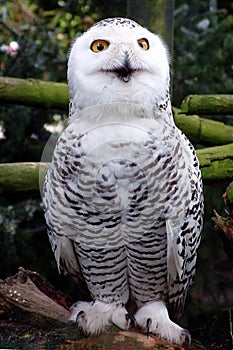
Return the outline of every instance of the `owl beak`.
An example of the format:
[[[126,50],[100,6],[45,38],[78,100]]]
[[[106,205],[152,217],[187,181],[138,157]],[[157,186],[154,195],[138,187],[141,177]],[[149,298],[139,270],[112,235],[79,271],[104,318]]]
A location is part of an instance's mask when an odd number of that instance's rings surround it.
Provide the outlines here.
[[[131,76],[134,71],[134,70],[129,67],[128,67],[124,65],[125,66],[118,67],[118,68],[114,70],[114,73],[118,74],[117,75],[122,81],[127,82],[130,80]]]
[[[136,70],[133,69],[127,66],[123,65],[112,69],[106,69],[102,71],[107,72],[113,73],[121,80],[126,83],[129,82],[130,79],[132,75]]]
[[[126,83],[129,82],[129,81],[132,76],[134,72],[139,71],[142,69],[132,67],[132,65],[128,57],[128,53],[126,53],[124,62],[123,63],[123,64],[118,66],[118,65],[111,69],[106,69],[103,71],[113,73],[121,80]]]
[[[134,71],[134,70],[131,65],[129,58],[129,56],[128,51],[125,51],[125,57],[124,62],[122,66],[116,68],[115,71],[115,72],[119,78],[123,81],[127,83],[130,79],[132,74]]]

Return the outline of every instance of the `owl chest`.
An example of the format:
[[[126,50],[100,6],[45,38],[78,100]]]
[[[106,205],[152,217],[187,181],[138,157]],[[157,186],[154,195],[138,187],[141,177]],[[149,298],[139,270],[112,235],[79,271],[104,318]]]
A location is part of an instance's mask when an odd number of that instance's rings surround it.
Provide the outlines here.
[[[59,196],[59,203],[62,203],[60,221],[66,221],[71,230],[76,231],[78,226],[80,232],[91,228],[94,233],[109,231],[113,232],[121,230],[123,236],[140,234],[146,230],[148,232],[165,218],[170,206],[169,202],[171,198],[178,196],[179,182],[183,180],[179,173],[177,166],[181,160],[177,147],[172,148],[170,144],[151,132],[134,125],[116,124],[110,126],[108,125],[95,128],[76,137],[70,138],[65,147],[58,148],[54,158],[55,170],[53,174],[53,199]],[[67,216],[73,219],[67,221]]]

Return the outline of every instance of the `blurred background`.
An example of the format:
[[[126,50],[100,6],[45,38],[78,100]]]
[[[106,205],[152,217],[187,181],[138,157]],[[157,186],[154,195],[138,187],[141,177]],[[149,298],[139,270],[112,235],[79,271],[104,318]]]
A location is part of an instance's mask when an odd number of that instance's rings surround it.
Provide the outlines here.
[[[74,38],[100,19],[115,16],[128,16],[151,28],[154,19],[147,17],[147,12],[140,8],[140,2],[113,0],[109,1],[75,0],[60,1],[52,0],[28,0],[0,1],[0,76],[41,79],[47,81],[66,82],[66,65],[69,48]],[[168,4],[167,25],[160,33],[168,44],[172,57],[172,105],[178,107],[187,94],[233,93],[233,1],[222,0],[182,1],[184,0],[159,2]],[[19,266],[39,272],[58,289],[77,299],[77,289],[70,279],[58,274],[56,264],[48,241],[41,203],[40,194],[31,192],[19,194],[0,192],[0,278],[3,279],[17,272]],[[229,183],[212,183],[205,186],[205,221],[198,261],[196,281],[189,294],[185,311],[181,323],[192,331],[218,310],[232,306],[233,295],[232,266],[224,251],[212,218],[214,209],[224,216],[224,206],[222,196]],[[2,163],[29,161],[40,161],[43,149],[48,139],[60,123],[67,118],[68,106],[66,110],[42,109],[17,105],[2,105],[0,107],[0,158]],[[214,118],[233,125],[232,116],[215,116]],[[144,1],[143,9],[147,7],[147,1]]]

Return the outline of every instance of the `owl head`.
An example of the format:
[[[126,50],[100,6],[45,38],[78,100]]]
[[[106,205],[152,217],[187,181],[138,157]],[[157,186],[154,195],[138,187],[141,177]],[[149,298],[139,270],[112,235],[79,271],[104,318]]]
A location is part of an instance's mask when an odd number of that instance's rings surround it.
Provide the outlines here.
[[[123,18],[108,18],[97,23],[86,32],[75,40],[70,51],[68,63],[68,82],[70,93],[71,108],[70,115],[78,111],[92,106],[119,102],[136,103],[151,108],[165,100],[169,89],[169,62],[168,53],[166,47],[158,35],[152,33],[135,22],[129,19]]]

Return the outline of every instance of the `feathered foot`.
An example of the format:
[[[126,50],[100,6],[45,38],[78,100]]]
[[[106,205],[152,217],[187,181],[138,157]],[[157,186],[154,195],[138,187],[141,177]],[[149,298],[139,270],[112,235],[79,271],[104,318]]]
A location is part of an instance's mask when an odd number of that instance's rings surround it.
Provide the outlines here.
[[[172,343],[180,344],[184,344],[188,340],[189,344],[191,341],[191,337],[188,331],[182,328],[170,320],[167,309],[163,301],[152,302],[148,303],[143,306],[136,312],[135,317],[138,325],[145,331],[147,335],[151,332],[168,341]]]
[[[120,305],[110,304],[104,303],[97,300],[93,302],[78,302],[74,304],[71,308],[71,313],[69,319],[77,322],[78,326],[82,329],[84,333],[92,335],[101,333],[112,323],[124,330],[129,329],[130,323],[134,320],[134,316],[130,315],[127,311],[124,306]]]

